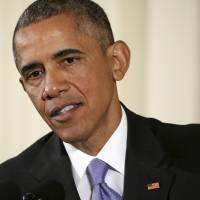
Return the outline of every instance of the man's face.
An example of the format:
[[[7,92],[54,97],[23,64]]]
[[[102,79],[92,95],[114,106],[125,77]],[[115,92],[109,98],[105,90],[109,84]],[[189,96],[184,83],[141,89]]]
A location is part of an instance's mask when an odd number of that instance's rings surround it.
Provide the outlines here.
[[[100,134],[106,134],[116,127],[119,122],[121,114],[119,111],[119,102],[117,96],[115,80],[113,76],[113,59],[108,51],[104,52],[99,44],[95,39],[77,31],[73,18],[65,15],[58,15],[21,29],[16,33],[15,41],[17,52],[17,67],[21,74],[21,83],[38,111],[42,117],[48,124],[64,141],[74,143],[88,140],[93,137],[104,137]]]

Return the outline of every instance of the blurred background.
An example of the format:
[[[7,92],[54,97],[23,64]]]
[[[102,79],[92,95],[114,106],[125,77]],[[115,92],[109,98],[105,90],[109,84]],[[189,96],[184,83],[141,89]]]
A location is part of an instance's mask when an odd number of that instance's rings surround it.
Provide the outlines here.
[[[132,58],[129,70],[124,80],[118,83],[120,98],[130,109],[139,114],[149,117],[154,117],[166,122],[185,124],[188,123],[200,123],[200,14],[200,0],[96,0],[106,11],[111,22],[116,40],[120,39],[126,41],[130,48],[132,53]],[[34,0],[0,0],[0,113],[0,163],[16,155],[50,130],[40,117],[21,87],[18,81],[19,75],[14,64],[11,44],[14,27],[21,13]]]

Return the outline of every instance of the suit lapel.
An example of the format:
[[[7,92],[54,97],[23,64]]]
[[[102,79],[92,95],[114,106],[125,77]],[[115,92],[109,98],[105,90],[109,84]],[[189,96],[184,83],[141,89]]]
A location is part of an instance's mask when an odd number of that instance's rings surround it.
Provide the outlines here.
[[[157,168],[149,168],[147,167],[135,160],[127,160],[127,164],[126,169],[125,178],[124,199],[127,200],[137,199],[140,200],[167,200],[170,188],[171,185],[174,177],[174,175],[166,170],[160,170]],[[158,184],[159,188],[153,187],[153,185],[151,189],[148,189],[148,184]]]
[[[127,147],[125,169],[125,175],[124,198],[126,200],[138,199],[141,200],[167,200],[170,187],[173,181],[174,175],[168,170],[166,166],[171,164],[167,160],[166,156],[160,145],[155,138],[154,133],[159,122],[152,120],[147,120],[130,112],[131,111],[126,110],[128,121],[128,132]],[[151,186],[148,190],[148,183]]]
[[[63,145],[60,140],[56,135],[52,135],[36,158],[34,159],[29,168],[29,171],[34,178],[39,182],[44,182],[50,180],[54,180],[59,182],[63,187],[65,191],[66,195],[66,200],[78,200],[80,199],[72,176],[71,170],[71,166],[70,161],[66,153]]]

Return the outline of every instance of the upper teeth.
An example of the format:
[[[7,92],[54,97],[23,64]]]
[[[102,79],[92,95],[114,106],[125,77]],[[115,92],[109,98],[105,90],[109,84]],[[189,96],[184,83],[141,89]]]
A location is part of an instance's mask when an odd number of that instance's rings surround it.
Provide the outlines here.
[[[74,108],[74,105],[69,105],[65,107],[60,111],[60,113],[64,113]]]

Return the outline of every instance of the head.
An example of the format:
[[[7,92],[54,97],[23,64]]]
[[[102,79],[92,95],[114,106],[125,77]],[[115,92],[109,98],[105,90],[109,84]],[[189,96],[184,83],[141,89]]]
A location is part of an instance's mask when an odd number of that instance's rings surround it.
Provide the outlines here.
[[[21,75],[20,82],[32,101],[38,111],[43,118],[59,137],[66,142],[71,143],[78,147],[84,144],[103,144],[112,134],[118,125],[121,117],[120,103],[117,94],[116,81],[123,79],[128,67],[130,54],[127,45],[121,41],[114,42],[112,31],[107,17],[103,9],[93,2],[89,0],[38,0],[28,7],[21,16],[17,24],[13,38],[13,47],[16,65]]]

